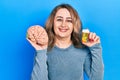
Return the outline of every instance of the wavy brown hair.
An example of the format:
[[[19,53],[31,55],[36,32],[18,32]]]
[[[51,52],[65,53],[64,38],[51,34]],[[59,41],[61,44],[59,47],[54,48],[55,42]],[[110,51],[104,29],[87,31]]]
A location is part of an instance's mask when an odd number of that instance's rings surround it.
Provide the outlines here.
[[[71,35],[71,39],[73,44],[76,48],[82,48],[83,46],[81,42],[82,27],[82,25],[79,17],[77,12],[73,7],[68,4],[61,4],[57,6],[56,6],[51,13],[46,23],[45,28],[48,34],[49,40],[48,45],[49,49],[52,49],[55,44],[55,34],[53,29],[54,25],[54,19],[56,14],[59,9],[64,8],[65,8],[69,11],[72,18],[73,26],[73,31]]]

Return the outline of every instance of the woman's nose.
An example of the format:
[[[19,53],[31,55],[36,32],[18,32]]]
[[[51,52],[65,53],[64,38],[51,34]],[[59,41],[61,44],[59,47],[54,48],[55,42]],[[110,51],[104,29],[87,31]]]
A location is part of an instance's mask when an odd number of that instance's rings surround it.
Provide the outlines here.
[[[64,21],[62,21],[62,27],[66,26],[66,22]]]

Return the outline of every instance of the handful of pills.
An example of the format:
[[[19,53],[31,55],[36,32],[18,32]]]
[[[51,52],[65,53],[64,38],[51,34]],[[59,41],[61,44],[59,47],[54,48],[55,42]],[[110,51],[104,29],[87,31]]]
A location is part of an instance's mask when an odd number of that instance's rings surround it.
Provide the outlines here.
[[[89,37],[89,32],[91,32],[87,29],[83,29],[82,32],[82,42],[88,42],[89,40],[88,35]]]

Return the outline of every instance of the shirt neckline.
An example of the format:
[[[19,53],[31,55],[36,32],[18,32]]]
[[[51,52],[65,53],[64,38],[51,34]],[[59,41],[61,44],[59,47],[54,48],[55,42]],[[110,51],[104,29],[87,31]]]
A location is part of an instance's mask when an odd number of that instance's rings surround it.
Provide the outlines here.
[[[73,47],[73,44],[72,44],[66,48],[59,48],[59,47],[55,45],[54,48],[58,50],[64,50],[62,51],[67,50]]]

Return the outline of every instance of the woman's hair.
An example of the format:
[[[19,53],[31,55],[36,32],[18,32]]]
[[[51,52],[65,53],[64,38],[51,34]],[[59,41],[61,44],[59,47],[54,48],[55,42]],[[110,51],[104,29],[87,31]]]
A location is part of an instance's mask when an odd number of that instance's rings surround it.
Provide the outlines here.
[[[79,17],[77,12],[73,7],[68,4],[61,4],[57,6],[56,6],[51,13],[46,23],[45,27],[48,34],[49,42],[48,40],[48,45],[49,49],[52,49],[55,44],[55,35],[53,27],[54,27],[54,19],[56,14],[59,9],[64,8],[65,8],[69,11],[72,18],[73,27],[73,31],[71,35],[71,39],[73,44],[76,48],[82,48],[83,44],[82,46],[81,40],[82,28],[82,24]]]

